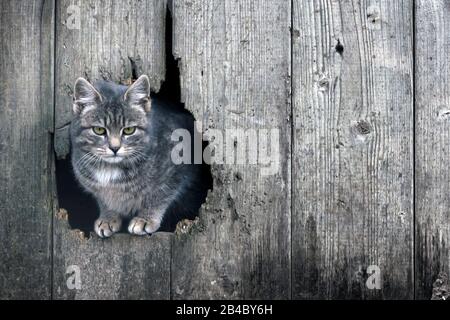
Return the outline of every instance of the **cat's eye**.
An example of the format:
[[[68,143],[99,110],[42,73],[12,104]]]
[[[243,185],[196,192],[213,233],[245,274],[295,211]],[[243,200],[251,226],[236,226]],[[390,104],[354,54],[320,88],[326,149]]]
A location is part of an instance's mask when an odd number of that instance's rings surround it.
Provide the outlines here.
[[[106,131],[106,129],[102,127],[94,127],[92,128],[94,133],[98,135],[105,135]]]
[[[123,133],[126,135],[132,135],[134,132],[135,134],[136,128],[137,127],[127,127],[123,129]]]

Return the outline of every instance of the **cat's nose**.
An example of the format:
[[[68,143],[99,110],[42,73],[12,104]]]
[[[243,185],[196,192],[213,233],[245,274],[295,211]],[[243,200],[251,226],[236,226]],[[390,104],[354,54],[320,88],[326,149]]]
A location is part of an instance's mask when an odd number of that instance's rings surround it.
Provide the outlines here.
[[[108,143],[109,141],[109,147],[111,151],[113,151],[114,154],[118,154],[117,153],[121,146],[120,139],[118,137],[114,136],[112,136],[111,138],[110,136]]]
[[[109,147],[111,151],[113,151],[114,154],[118,154],[117,153],[120,148],[120,146],[111,146]]]

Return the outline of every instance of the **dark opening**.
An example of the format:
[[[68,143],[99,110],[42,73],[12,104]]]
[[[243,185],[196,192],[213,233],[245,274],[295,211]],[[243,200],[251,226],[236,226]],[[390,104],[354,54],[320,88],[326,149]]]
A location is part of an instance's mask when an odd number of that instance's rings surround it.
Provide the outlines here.
[[[95,200],[91,195],[84,191],[75,178],[70,160],[70,153],[66,159],[56,160],[56,169],[57,191],[59,207],[67,210],[70,228],[82,230],[88,237],[90,232],[94,230],[94,222],[99,216],[99,210]],[[183,112],[189,113],[193,122],[195,120],[191,113],[185,109],[181,101],[180,74],[177,61],[172,54],[172,18],[170,10],[167,10],[166,17],[165,45],[166,55],[166,72],[165,79],[158,93],[152,93],[152,97],[167,101]],[[202,164],[201,185],[197,194],[190,198],[192,202],[189,207],[195,208],[196,216],[201,205],[205,200],[207,195],[207,191],[212,189],[213,181],[211,173],[210,166],[206,164]],[[171,214],[166,215],[174,219],[164,219],[161,226],[160,231],[174,231],[179,220],[187,218],[194,220],[195,216],[187,216],[182,213],[179,216]],[[134,61],[130,60],[133,71],[133,81],[139,76],[136,70]],[[122,232],[126,231],[126,223],[124,223]],[[203,149],[207,146],[207,142],[203,142]]]
[[[340,55],[342,56],[344,51],[344,47],[341,43],[339,39],[338,38],[337,43],[335,47],[336,52]]]

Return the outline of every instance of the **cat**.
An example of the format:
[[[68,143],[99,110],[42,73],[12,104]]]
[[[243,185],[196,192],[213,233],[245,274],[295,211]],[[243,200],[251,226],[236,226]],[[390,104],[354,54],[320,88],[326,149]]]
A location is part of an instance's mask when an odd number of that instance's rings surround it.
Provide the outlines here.
[[[174,104],[151,95],[149,78],[143,74],[129,87],[102,80],[91,84],[83,78],[78,78],[74,87],[73,119],[70,126],[71,154],[71,161],[75,177],[82,187],[96,199],[100,212],[99,218],[94,222],[94,230],[99,237],[106,238],[121,230],[126,221],[128,232],[134,235],[149,235],[159,230],[173,231],[178,220],[185,218],[193,219],[208,191],[202,182],[204,171],[201,164],[174,164],[171,158],[171,151],[179,141],[172,141],[171,136],[173,131],[180,128],[188,130],[192,138],[194,131],[194,119],[190,113]]]

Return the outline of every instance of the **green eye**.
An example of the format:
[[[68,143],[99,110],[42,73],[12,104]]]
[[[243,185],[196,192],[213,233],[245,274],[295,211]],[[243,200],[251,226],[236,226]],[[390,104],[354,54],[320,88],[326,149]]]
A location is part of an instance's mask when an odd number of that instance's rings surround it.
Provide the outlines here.
[[[106,129],[102,127],[93,127],[93,132],[98,135],[104,135],[106,133]]]
[[[123,129],[123,133],[126,135],[131,135],[136,131],[136,127],[127,127]]]

